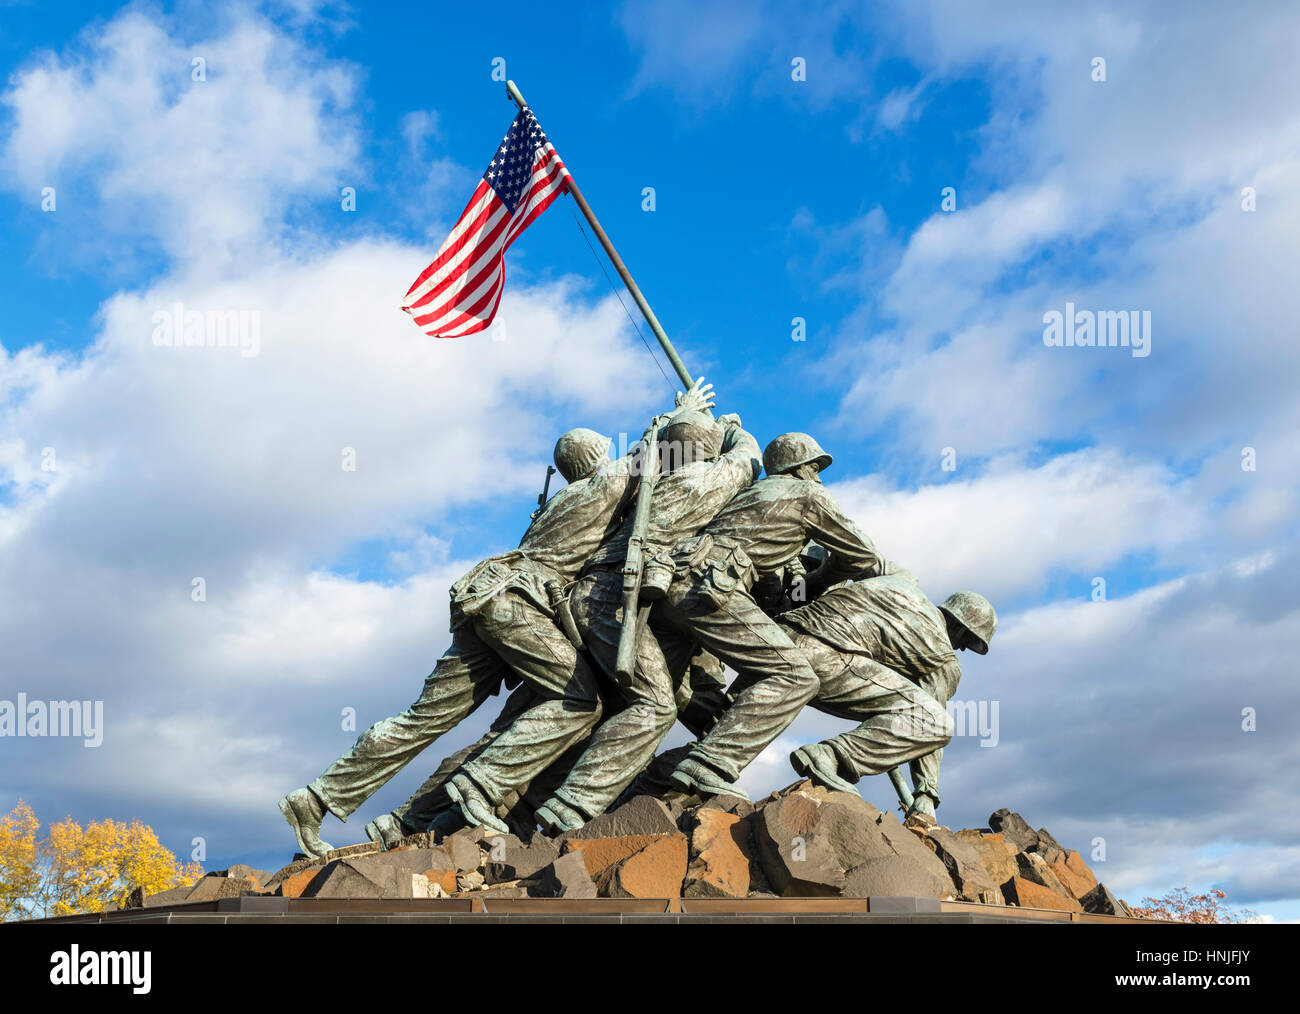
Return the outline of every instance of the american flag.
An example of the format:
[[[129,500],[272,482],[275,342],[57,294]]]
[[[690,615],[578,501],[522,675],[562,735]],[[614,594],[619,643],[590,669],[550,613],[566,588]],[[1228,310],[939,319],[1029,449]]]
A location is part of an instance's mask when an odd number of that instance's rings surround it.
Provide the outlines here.
[[[516,237],[566,189],[569,173],[529,108],[523,107],[515,119],[468,204],[432,263],[422,272],[406,294],[402,306],[426,334],[435,337],[459,337],[487,329],[495,316],[504,286],[504,254]]]

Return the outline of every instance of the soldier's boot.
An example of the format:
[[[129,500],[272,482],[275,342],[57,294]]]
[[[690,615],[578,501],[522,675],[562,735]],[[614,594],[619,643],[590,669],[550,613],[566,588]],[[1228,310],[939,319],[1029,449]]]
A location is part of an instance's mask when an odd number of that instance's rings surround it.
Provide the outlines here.
[[[555,797],[551,797],[548,801],[538,808],[535,813],[537,821],[547,835],[553,837],[559,834],[581,828],[587,821],[579,812],[571,808]]]
[[[713,796],[728,795],[750,800],[746,792],[736,784],[728,781],[720,774],[704,764],[688,757],[680,762],[671,775],[672,782],[684,791],[698,796],[703,799]]]
[[[386,813],[365,825],[365,832],[370,840],[381,845],[384,850],[392,848],[409,834],[398,818],[393,813]]]
[[[462,774],[456,774],[446,785],[446,789],[451,799],[458,805],[471,826],[483,826],[503,834],[510,833],[509,826],[497,816],[493,806],[469,777]]]
[[[333,849],[332,845],[320,839],[319,834],[325,810],[319,798],[308,788],[304,787],[293,791],[279,801],[279,808],[287,821],[294,831],[300,851],[311,858],[320,858]]]
[[[860,795],[857,787],[838,775],[838,762],[833,750],[824,743],[815,743],[797,749],[790,754],[789,758],[792,766],[796,773],[809,777],[814,783],[830,789]]]
[[[911,818],[921,823],[932,825],[937,823],[934,802],[931,796],[924,792],[917,792],[914,796],[912,805],[907,812],[905,819]]]

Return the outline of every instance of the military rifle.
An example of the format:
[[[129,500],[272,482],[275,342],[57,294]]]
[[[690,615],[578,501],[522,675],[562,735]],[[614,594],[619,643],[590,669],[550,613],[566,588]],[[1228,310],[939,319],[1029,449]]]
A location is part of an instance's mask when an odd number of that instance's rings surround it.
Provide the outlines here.
[[[540,514],[544,508],[549,496],[549,487],[551,478],[557,469],[552,465],[548,465],[543,490],[539,495],[537,502],[538,506],[530,516],[530,521],[534,521]]]

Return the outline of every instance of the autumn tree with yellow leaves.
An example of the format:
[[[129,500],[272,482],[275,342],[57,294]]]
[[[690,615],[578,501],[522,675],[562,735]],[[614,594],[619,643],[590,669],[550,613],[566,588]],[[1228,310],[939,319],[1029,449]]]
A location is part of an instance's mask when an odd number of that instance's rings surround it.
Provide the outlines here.
[[[103,911],[112,905],[121,906],[135,889],[142,887],[147,895],[195,882],[204,873],[197,863],[181,864],[174,854],[160,843],[153,829],[134,820],[129,824],[110,819],[89,822],[84,828],[70,817],[50,826],[44,837],[40,837],[40,825],[30,806],[20,800],[9,814],[0,819],[0,921]]]

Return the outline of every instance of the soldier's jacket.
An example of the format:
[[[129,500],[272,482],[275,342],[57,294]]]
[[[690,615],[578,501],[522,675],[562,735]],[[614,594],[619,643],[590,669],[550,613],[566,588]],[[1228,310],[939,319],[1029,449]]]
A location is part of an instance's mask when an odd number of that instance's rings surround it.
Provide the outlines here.
[[[681,540],[703,529],[739,492],[751,486],[757,476],[761,452],[755,439],[743,429],[733,427],[728,430],[728,446],[716,460],[690,463],[659,477],[653,491],[650,519],[646,539],[647,557],[659,551],[669,550]],[[635,518],[631,515],[590,559],[589,567],[621,565],[626,558],[628,544]]]
[[[550,499],[524,535],[518,548],[482,561],[451,586],[453,630],[478,611],[494,596],[508,590],[524,595],[548,615],[554,616],[553,602],[564,594],[604,539],[620,523],[634,499],[638,468],[634,468],[635,452],[601,467],[592,476],[565,486]]]
[[[918,684],[941,704],[946,704],[956,690],[961,674],[957,653],[951,646],[943,613],[927,597],[910,574],[902,571],[831,589],[812,602],[782,614],[777,622],[802,630],[839,651],[868,657]]]
[[[780,474],[762,479],[734,497],[703,530],[712,539],[714,555],[731,550],[742,550],[758,577],[775,572],[796,559],[810,538],[826,548],[830,554],[826,564],[837,579],[870,577],[883,572],[884,562],[868,537],[842,511],[820,482]]]

